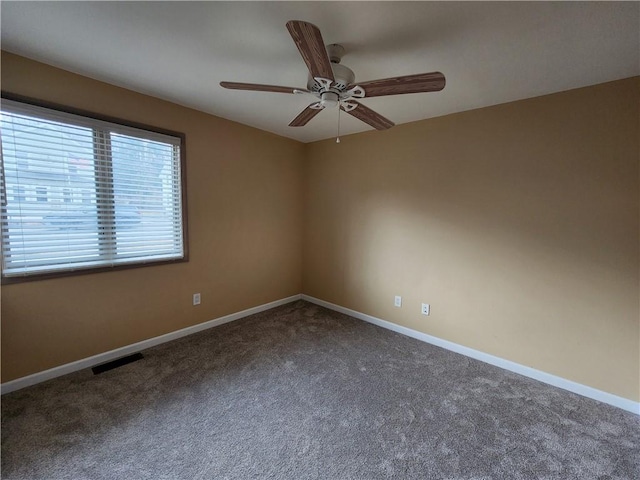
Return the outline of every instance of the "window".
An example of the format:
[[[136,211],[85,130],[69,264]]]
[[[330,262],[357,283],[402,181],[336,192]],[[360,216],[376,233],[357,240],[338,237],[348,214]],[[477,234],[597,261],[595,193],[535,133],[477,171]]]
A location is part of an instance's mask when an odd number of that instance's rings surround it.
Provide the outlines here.
[[[14,196],[15,197],[13,197],[15,201],[24,201],[26,200],[24,187],[18,186],[14,186],[13,188]]]
[[[3,98],[0,117],[1,155],[1,188],[2,206],[1,217],[3,282],[17,281],[62,273],[186,260],[186,246],[184,174],[184,135],[127,124],[79,112],[69,113],[56,108],[48,108],[29,102]]]
[[[36,198],[38,202],[46,202],[47,200],[47,191],[46,187],[36,187],[36,192],[37,196]]]

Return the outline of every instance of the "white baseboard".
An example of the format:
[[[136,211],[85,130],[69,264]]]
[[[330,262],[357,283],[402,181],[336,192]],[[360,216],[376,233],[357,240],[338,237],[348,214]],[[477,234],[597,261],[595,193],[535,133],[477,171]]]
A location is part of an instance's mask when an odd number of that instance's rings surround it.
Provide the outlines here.
[[[437,346],[531,378],[616,407],[640,415],[640,403],[621,397],[569,380],[538,370],[448,341],[405,327],[353,310],[303,294],[301,299],[344,314]]]
[[[251,308],[166,334],[145,340],[57,367],[10,381],[0,385],[0,393],[5,394],[73,372],[98,365],[136,352],[192,334],[236,320],[282,305],[301,299],[302,295],[298,294]]]
[[[498,357],[402,326],[350,309],[303,294],[299,294],[241,311],[173,332],[139,342],[17,379],[1,384],[0,393],[5,394],[73,372],[98,365],[139,351],[261,312],[282,305],[301,299],[376,325],[437,346],[534,379],[619,408],[640,415],[640,403],[621,397],[575,382]]]

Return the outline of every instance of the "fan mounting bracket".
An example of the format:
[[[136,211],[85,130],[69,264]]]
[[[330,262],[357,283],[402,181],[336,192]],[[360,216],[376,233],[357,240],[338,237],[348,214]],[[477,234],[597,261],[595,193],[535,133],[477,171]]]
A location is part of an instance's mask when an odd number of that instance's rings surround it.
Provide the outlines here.
[[[361,87],[357,85],[343,92],[342,91],[341,97],[346,99],[349,98],[364,98],[365,96],[365,90]]]
[[[342,108],[345,112],[349,112],[355,109],[358,105],[357,103],[351,102],[344,100],[340,100],[340,104]]]
[[[325,91],[329,91],[331,89],[331,85],[334,83],[332,80],[320,77],[314,77],[314,79],[313,79],[320,87],[319,93],[321,93]]]

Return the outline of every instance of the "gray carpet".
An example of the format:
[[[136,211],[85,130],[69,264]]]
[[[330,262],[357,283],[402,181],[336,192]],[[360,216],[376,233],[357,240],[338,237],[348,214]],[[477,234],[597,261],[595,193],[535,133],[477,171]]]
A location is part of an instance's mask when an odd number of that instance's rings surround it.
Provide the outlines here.
[[[2,479],[370,479],[638,479],[640,470],[640,419],[633,414],[560,390],[305,302],[299,301],[144,351],[145,359],[96,376],[89,369],[2,396]]]

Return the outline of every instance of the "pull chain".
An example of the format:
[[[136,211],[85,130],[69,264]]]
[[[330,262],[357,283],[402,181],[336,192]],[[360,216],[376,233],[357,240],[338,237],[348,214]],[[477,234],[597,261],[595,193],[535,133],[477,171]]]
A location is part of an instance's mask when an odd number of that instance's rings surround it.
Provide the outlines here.
[[[337,132],[336,143],[340,143],[340,113],[341,107],[342,106],[338,105],[338,117],[337,128]]]

